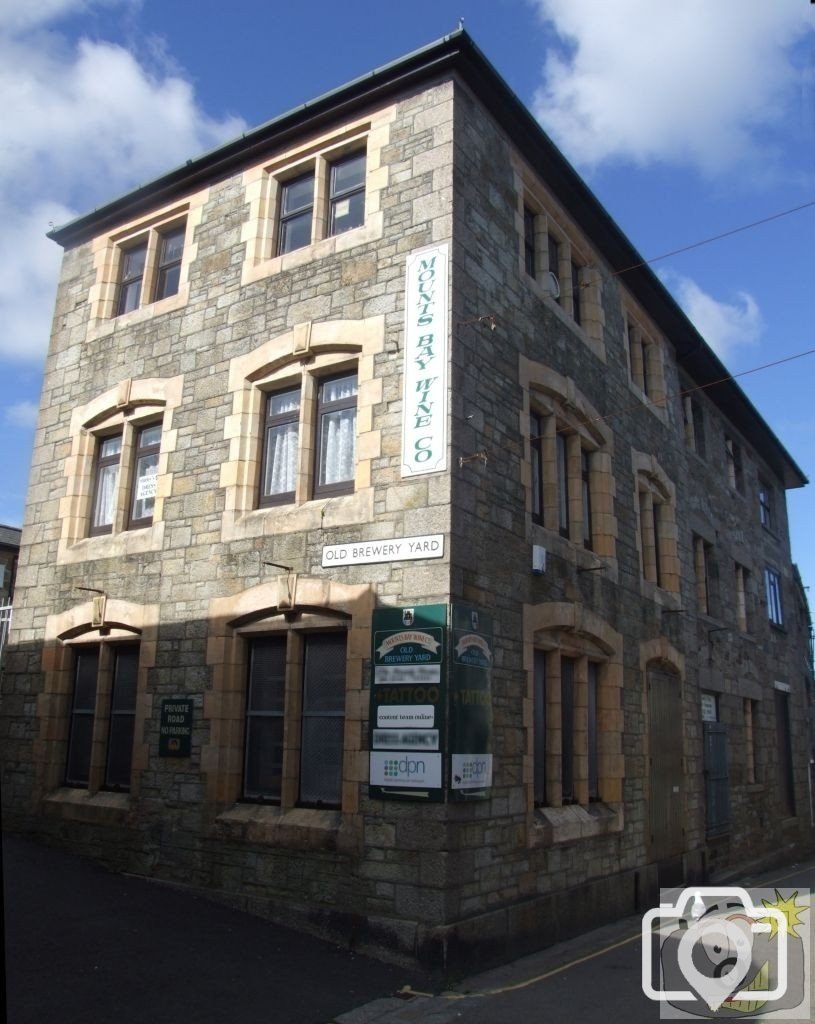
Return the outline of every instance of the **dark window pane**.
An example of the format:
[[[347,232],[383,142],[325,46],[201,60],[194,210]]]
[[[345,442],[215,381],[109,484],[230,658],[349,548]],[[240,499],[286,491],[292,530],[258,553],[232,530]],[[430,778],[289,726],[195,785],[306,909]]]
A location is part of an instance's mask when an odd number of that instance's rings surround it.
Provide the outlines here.
[[[75,662],[75,685],[73,701],[73,711],[94,711],[95,707],[99,654],[98,649],[93,648],[86,651],[77,652]]]
[[[121,315],[138,307],[140,303],[142,282],[147,252],[147,243],[146,242],[123,252],[120,277],[119,299],[117,305],[117,315]]]
[[[130,785],[137,686],[139,649],[136,645],[116,648],[112,688],[105,785],[110,788],[129,789]]]
[[[161,299],[178,293],[180,280],[180,263],[164,268],[160,268],[157,280],[155,299],[157,301]]]
[[[365,179],[366,157],[365,153],[358,153],[331,165],[330,194],[330,206],[328,234],[335,235],[364,224],[365,202]]]
[[[76,652],[74,690],[69,728],[68,753],[65,780],[67,785],[78,786],[87,786],[89,778],[98,670],[99,652],[98,647]]]
[[[341,795],[347,637],[345,633],[312,635],[305,638],[305,651],[301,756],[300,799],[302,803],[338,806],[341,801]]]
[[[274,712],[282,714],[284,707],[286,651],[285,639],[256,640],[251,646],[248,708],[250,712]]]
[[[598,664],[589,661],[588,666],[588,784],[590,799],[599,799],[598,746],[598,726],[597,703],[598,679]]]
[[[281,223],[279,250],[279,254],[284,254],[311,244],[311,210],[307,213],[299,214]]]
[[[331,167],[331,194],[332,198],[344,193],[364,186],[366,165],[366,154],[362,152],[333,163]]]
[[[567,452],[567,436],[559,432],[556,437],[558,504],[559,531],[563,537],[568,537],[570,528],[569,513],[568,461]]]
[[[117,315],[122,315],[138,308],[140,302],[141,288],[141,279],[121,285],[119,305]]]
[[[74,714],[72,717],[69,744],[68,762],[66,772],[66,785],[75,786],[83,787],[88,785],[93,725],[93,714]]]
[[[576,323],[580,324],[582,315],[581,304],[581,290],[579,274],[580,267],[573,261],[571,265],[572,285],[573,311],[573,317]]]
[[[587,451],[581,450],[582,497],[583,531],[583,542],[585,548],[591,550],[593,546],[591,493],[590,478],[590,456]]]
[[[524,209],[524,260],[526,273],[533,278],[536,276],[535,241],[535,215],[533,211],[526,207]]]
[[[134,726],[135,718],[134,714],[118,714],[111,717],[110,726],[107,767],[105,785],[110,788],[123,789],[130,789]]]
[[[300,790],[300,801],[305,804],[320,804],[339,807],[341,799],[343,736],[344,720],[340,718],[313,717],[304,719],[303,726]]]
[[[549,271],[556,277],[559,283],[559,245],[556,239],[550,233],[547,238],[547,242],[549,265]]]
[[[284,217],[312,206],[313,201],[314,181],[314,174],[309,174],[284,184],[282,188],[281,210]]]
[[[185,227],[183,226],[176,229],[169,231],[162,235],[160,263],[163,266],[176,261],[180,262],[182,258],[185,234]]]
[[[250,648],[245,747],[244,796],[249,799],[280,801],[283,757],[286,644],[285,636],[254,640]]]
[[[562,767],[562,799],[564,803],[574,801],[574,776],[573,772],[574,736],[574,660],[570,658],[561,658],[561,733]]]
[[[113,687],[111,707],[114,712],[135,712],[136,702],[139,647],[123,647],[116,649]]]
[[[532,477],[532,519],[538,523],[543,523],[542,472],[542,422],[540,417],[533,414],[530,418],[530,446]]]
[[[546,777],[545,767],[546,755],[546,684],[545,662],[546,656],[544,651],[535,649],[534,654],[533,700],[534,732],[534,797],[536,805],[545,805],[546,801],[545,783]]]
[[[249,717],[247,723],[244,796],[250,799],[280,800],[281,790],[283,754],[283,717]]]

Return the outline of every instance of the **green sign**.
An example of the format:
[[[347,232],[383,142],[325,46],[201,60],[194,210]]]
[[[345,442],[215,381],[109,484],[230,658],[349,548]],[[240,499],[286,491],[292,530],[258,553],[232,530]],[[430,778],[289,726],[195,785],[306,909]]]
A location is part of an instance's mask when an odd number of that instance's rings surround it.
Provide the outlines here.
[[[492,699],[491,688],[493,657],[494,657],[492,617],[470,605],[452,605],[450,693],[450,760],[449,783],[451,798],[457,800],[488,798],[492,782]]]
[[[162,699],[160,721],[159,744],[159,756],[185,758],[191,755],[193,712],[193,700],[188,698],[178,699]]]
[[[447,604],[374,610],[372,627],[372,670],[369,737],[370,797],[402,800],[439,801],[444,800],[443,769],[445,732]]]

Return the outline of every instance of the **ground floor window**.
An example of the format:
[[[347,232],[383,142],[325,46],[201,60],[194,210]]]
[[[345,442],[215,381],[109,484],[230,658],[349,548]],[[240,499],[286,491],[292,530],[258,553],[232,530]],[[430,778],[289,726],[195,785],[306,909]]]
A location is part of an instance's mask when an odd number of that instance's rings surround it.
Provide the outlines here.
[[[346,674],[346,632],[302,633],[293,630],[276,636],[253,638],[249,641],[248,673],[244,755],[244,799],[280,803],[285,769],[297,766],[299,801],[300,806],[339,807],[341,803]]]
[[[94,749],[104,750],[104,765],[97,766],[103,774],[104,789],[128,790],[130,785],[134,732],[139,651],[138,645],[106,646],[95,645],[77,649],[74,655],[74,682],[71,706],[65,782],[68,786],[88,788],[93,768]]]

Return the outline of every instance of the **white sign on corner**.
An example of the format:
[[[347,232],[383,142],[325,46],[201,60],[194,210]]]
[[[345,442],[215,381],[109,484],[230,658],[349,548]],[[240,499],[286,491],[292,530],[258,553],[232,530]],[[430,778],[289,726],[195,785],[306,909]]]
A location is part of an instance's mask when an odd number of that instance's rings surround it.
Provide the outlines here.
[[[405,308],[403,401],[402,478],[447,470],[447,401],[448,331],[448,273],[449,245],[445,243],[410,253],[407,258]]]
[[[442,557],[444,553],[444,534],[438,534],[373,541],[362,541],[350,543],[324,546],[322,550],[322,564],[323,568],[339,565],[367,564]]]

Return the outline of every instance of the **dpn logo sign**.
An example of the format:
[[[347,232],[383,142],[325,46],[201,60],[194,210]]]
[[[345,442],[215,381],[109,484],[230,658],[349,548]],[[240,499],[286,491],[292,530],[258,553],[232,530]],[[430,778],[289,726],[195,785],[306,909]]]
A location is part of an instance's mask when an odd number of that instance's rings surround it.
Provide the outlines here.
[[[441,753],[417,753],[411,752],[399,753],[392,751],[372,751],[370,755],[371,785],[400,786],[412,788],[434,788],[441,786]]]

